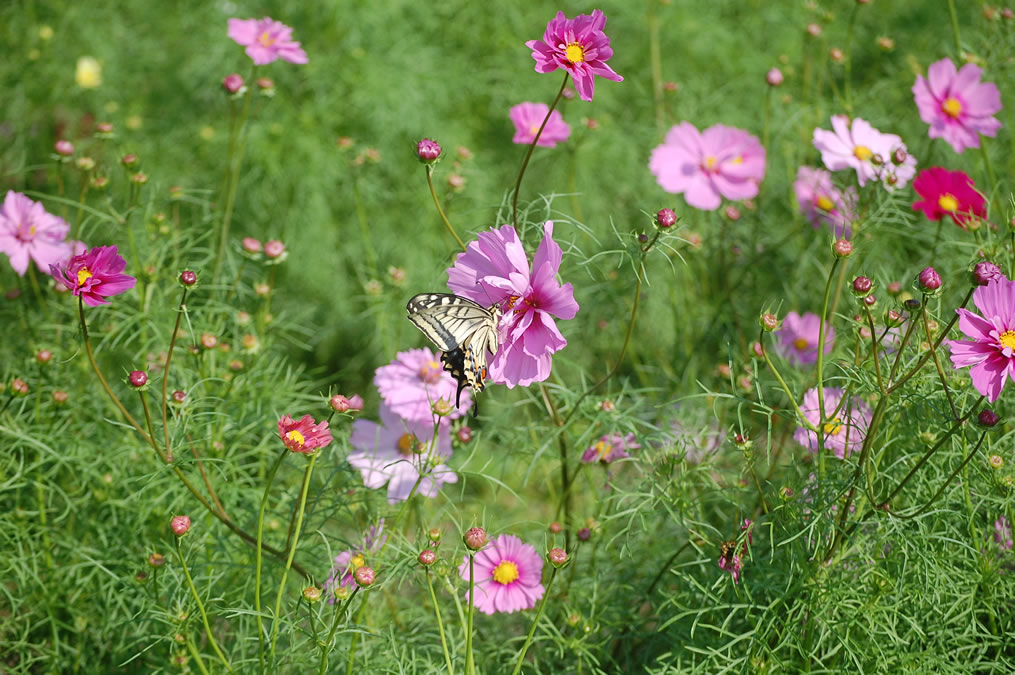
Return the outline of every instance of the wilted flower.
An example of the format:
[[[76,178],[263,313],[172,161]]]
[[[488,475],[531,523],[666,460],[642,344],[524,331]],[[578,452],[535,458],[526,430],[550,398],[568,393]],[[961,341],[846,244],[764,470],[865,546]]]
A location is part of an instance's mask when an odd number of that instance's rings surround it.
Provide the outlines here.
[[[817,388],[813,388],[807,391],[800,407],[807,420],[820,430],[823,436],[825,450],[832,450],[835,456],[841,459],[847,454],[861,447],[871,420],[872,411],[869,405],[857,396],[839,406],[845,392],[839,388],[831,388],[825,387],[823,396],[826,419],[822,427]],[[814,452],[818,451],[818,435],[803,425],[794,432],[794,438],[798,443]]]
[[[614,81],[623,81],[622,77],[611,69],[605,62],[611,58],[613,51],[610,47],[610,41],[603,31],[607,18],[598,8],[589,15],[579,15],[572,19],[567,19],[563,12],[559,12],[548,24],[542,40],[526,41],[526,46],[533,50],[532,56],[536,62],[535,70],[543,74],[562,68],[570,75],[582,100],[591,101],[594,93],[594,75]]]
[[[311,415],[306,415],[296,422],[289,415],[284,415],[279,421],[277,425],[280,437],[287,448],[294,452],[306,454],[312,454],[318,449],[326,446],[333,441],[326,419],[316,423]]]
[[[0,252],[7,254],[14,271],[20,276],[24,276],[31,258],[43,273],[53,265],[66,260],[71,254],[71,246],[65,240],[70,228],[64,220],[47,212],[41,204],[18,192],[8,191],[0,210]]]
[[[1000,279],[978,287],[973,291],[973,301],[981,316],[963,308],[958,308],[960,330],[972,340],[948,340],[954,369],[971,366],[970,373],[974,387],[991,402],[996,401],[1003,389],[1007,378],[1015,378],[1015,281]]]
[[[600,462],[607,464],[630,456],[627,450],[636,450],[641,448],[632,432],[622,436],[616,432],[602,436],[600,440],[585,450],[580,461],[587,463]]]
[[[913,184],[914,189],[923,200],[913,203],[913,209],[923,212],[929,220],[936,221],[948,216],[960,227],[965,229],[975,217],[986,219],[985,198],[976,191],[974,183],[968,175],[961,171],[950,171],[941,167],[933,167],[920,172]]]
[[[802,316],[792,310],[785,316],[779,336],[781,346],[780,351],[791,363],[799,365],[816,363],[818,354],[818,343],[821,321],[815,313],[807,313]],[[824,351],[827,355],[832,351],[835,339],[835,331],[830,323],[826,326]]]
[[[135,278],[122,273],[126,266],[126,261],[118,255],[117,246],[106,247],[95,247],[82,254],[71,257],[68,263],[62,263],[58,265],[50,264],[50,272],[56,280],[72,291],[73,295],[82,297],[85,303],[91,306],[110,304],[105,298],[117,295],[133,288],[137,282]]]
[[[430,349],[424,348],[399,352],[390,364],[380,367],[375,372],[374,383],[386,405],[398,416],[416,422],[432,424],[432,404],[439,400],[454,401],[457,388],[455,380],[443,368],[438,355]],[[473,402],[467,389],[462,394],[460,408],[451,412],[449,416],[452,420],[466,413]]]
[[[510,117],[515,126],[516,131],[512,141],[517,144],[531,144],[539,130],[542,123],[546,117],[549,107],[544,103],[523,102],[514,106],[510,110]],[[553,147],[569,138],[570,128],[558,110],[554,110],[550,114],[537,143],[541,147]]]
[[[292,28],[266,17],[262,20],[229,18],[228,23],[228,36],[242,46],[246,47],[246,53],[256,65],[268,64],[280,58],[291,63],[304,64],[308,61],[307,55],[298,42],[291,40]]]
[[[830,226],[834,237],[851,237],[851,223],[855,219],[857,198],[856,189],[852,187],[842,190],[837,189],[831,179],[831,173],[822,169],[800,166],[793,186],[799,205],[811,224],[815,228],[825,225]]]
[[[501,612],[511,613],[533,607],[544,594],[544,588],[541,582],[543,560],[534,547],[509,534],[503,534],[492,541],[490,545],[475,555],[474,566],[475,581],[474,596],[476,609],[486,614]],[[466,582],[470,582],[470,570],[469,557],[467,554],[459,568],[460,575]],[[467,601],[469,593],[467,589],[465,595]]]
[[[993,138],[1002,125],[994,116],[1002,107],[999,89],[994,83],[980,83],[982,71],[979,66],[969,62],[958,70],[950,58],[944,58],[931,65],[926,80],[922,75],[918,75],[912,90],[922,121],[930,125],[929,138],[942,138],[952,146],[955,152],[962,153],[967,148],[980,148],[979,134]]]

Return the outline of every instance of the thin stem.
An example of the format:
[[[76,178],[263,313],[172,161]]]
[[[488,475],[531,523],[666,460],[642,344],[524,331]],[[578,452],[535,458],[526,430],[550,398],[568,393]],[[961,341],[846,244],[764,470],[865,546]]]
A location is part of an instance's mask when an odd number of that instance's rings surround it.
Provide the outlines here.
[[[879,341],[876,336],[876,328],[875,328],[872,315],[868,307],[864,306],[865,313],[871,334],[872,351],[878,387],[883,397],[887,395],[885,388],[880,366],[879,353]]]
[[[917,363],[910,371],[900,378],[898,382],[892,382],[888,391],[889,394],[893,393],[914,375],[915,375],[931,356],[932,352],[938,348],[957,321],[959,316],[957,310],[955,314],[931,346],[931,348]],[[972,286],[958,308],[964,308],[972,296],[976,286]],[[902,345],[899,350],[900,357],[893,367],[889,380],[893,381],[896,369],[901,359]]]
[[[321,650],[321,661],[319,671],[320,675],[324,675],[327,671],[328,659],[331,644],[338,626],[339,619],[345,612],[360,589],[358,585],[357,586],[343,604],[336,608],[332,623],[326,640],[320,644]]]
[[[649,32],[649,42],[652,85],[657,130],[662,131],[664,124],[663,95],[660,36],[660,23],[656,11],[656,0],[651,0],[648,4],[648,13],[647,20]]]
[[[981,153],[990,184],[986,193],[989,195],[988,204],[993,200],[994,191],[997,186],[997,179],[991,164],[986,144],[986,139],[981,133],[979,136]]]
[[[474,575],[474,561],[475,553],[470,550],[469,554],[469,600],[467,617],[466,638],[466,675],[475,675],[475,669],[474,657],[472,648],[473,630],[474,602],[474,592],[475,588]]]
[[[512,675],[516,675],[520,672],[525,655],[533,639],[538,624],[542,616],[550,594],[550,590],[557,574],[558,568],[554,565],[549,579],[538,609],[516,663],[515,667],[512,672]]]
[[[823,429],[826,419],[826,415],[824,403],[823,380],[824,350],[826,331],[826,322],[830,320],[828,316],[828,308],[833,278],[840,259],[836,257],[830,270],[826,283],[821,315],[820,316],[816,370],[817,382],[817,391],[819,414],[819,420],[818,427]],[[824,438],[822,433],[817,434],[819,461],[819,484],[823,480],[824,452]]]
[[[141,402],[149,434],[149,435],[153,440],[155,436],[149,407],[145,396],[144,391],[139,390],[138,392]],[[172,458],[161,451],[154,439],[152,444],[156,451],[164,462],[168,464],[168,463],[172,462]]]
[[[164,446],[167,455],[171,456],[171,445],[168,427],[168,382],[170,369],[170,365],[181,320],[182,315],[186,310],[185,303],[188,289],[184,286],[170,343],[167,353],[166,362],[164,368],[162,384],[162,419],[164,430]]]
[[[289,570],[292,565],[302,526],[309,483],[316,460],[320,454],[319,450],[311,456],[308,462],[304,477],[302,493],[302,498],[300,502],[296,528],[293,540],[282,576],[274,607],[272,637],[270,653],[270,662],[274,665],[282,599]]]
[[[761,345],[762,355],[766,364],[775,376],[795,411],[801,424],[805,425],[808,429],[814,432],[820,436],[819,430],[806,416],[797,404],[794,396],[785,381],[768,356],[767,350],[764,345],[764,340],[765,330],[759,336],[759,344]]]
[[[957,58],[961,61],[962,55],[962,51],[958,19],[954,0],[948,0],[948,4],[954,41],[955,42],[956,54]]]
[[[931,354],[933,360],[947,400],[952,411],[954,420],[959,418],[959,414],[948,386],[946,377],[939,360],[936,350],[932,345],[932,337],[930,330],[926,309],[926,296],[924,296],[921,306],[921,315],[924,328]]]
[[[913,513],[905,514],[892,514],[889,510],[889,515],[893,517],[905,520],[915,518],[927,510],[930,506],[934,504],[944,491],[949,487],[956,476],[965,469],[971,459],[977,452],[981,446],[988,432],[983,430],[977,443],[959,466],[950,475],[946,480],[942,482],[939,488],[929,501]]]
[[[229,173],[229,183],[223,215],[221,235],[212,279],[218,281],[225,254],[225,250],[236,197],[239,175],[245,149],[244,135],[254,87],[249,86],[245,96],[241,114],[236,126],[236,144],[228,159]],[[254,82],[253,75],[250,81]]]
[[[467,247],[457,233],[449,221],[437,197],[432,178],[432,165],[428,164],[425,167],[426,178],[433,201],[446,228],[464,252]]]
[[[228,671],[233,672],[231,665],[222,652],[218,645],[210,626],[206,611],[192,579],[183,554],[180,542],[180,537],[175,537],[175,542],[177,553],[191,593],[196,603],[201,615],[206,634],[212,647]]]
[[[434,608],[442,646],[448,671],[448,675],[453,675],[453,667],[446,639],[441,614],[431,579],[429,566],[425,568],[427,585]],[[325,671],[321,670],[322,675]]]
[[[259,660],[260,672],[264,673],[265,668],[264,653],[264,642],[263,619],[261,609],[261,584],[262,562],[263,530],[264,516],[270,490],[275,476],[282,462],[290,452],[287,447],[282,452],[270,469],[267,477],[265,490],[261,502],[257,524],[257,531],[255,577],[255,612],[259,645]]]
[[[553,111],[562,97],[565,88],[569,79],[569,74],[565,72],[564,79],[556,97],[550,107],[533,140],[529,146],[520,170],[514,187],[512,201],[512,222],[516,230],[518,226],[517,205],[521,183],[531,157],[538,141]]]
[[[201,673],[205,675],[209,675],[209,672],[202,659],[192,639],[188,637],[186,641],[186,645],[191,655],[195,660]]]
[[[852,115],[851,82],[851,45],[857,14],[861,3],[854,3],[853,9],[850,15],[847,32],[844,51],[844,89],[845,107],[848,114]]]

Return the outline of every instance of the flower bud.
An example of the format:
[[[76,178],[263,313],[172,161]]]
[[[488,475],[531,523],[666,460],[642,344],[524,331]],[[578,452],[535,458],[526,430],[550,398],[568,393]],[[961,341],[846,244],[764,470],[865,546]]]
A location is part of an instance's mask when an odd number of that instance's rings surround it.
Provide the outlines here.
[[[438,545],[442,537],[442,531],[438,528],[432,528],[427,531],[427,535],[431,543]]]
[[[96,133],[102,135],[111,135],[114,131],[114,124],[107,122],[99,122],[96,126]]]
[[[749,451],[753,445],[753,441],[746,434],[736,433],[733,438],[734,445],[745,452]]]
[[[439,417],[446,417],[455,411],[450,401],[443,398],[438,398],[431,406],[431,411]]]
[[[759,323],[763,331],[768,332],[774,332],[779,326],[779,320],[774,314],[766,312],[761,315],[759,319]]]
[[[585,527],[578,530],[577,535],[578,539],[583,542],[587,542],[591,537],[591,531],[589,527]]]
[[[1005,278],[1000,268],[994,263],[989,261],[985,261],[976,264],[973,269],[972,274],[973,283],[977,285],[986,285],[991,281],[997,281]]]
[[[784,82],[784,76],[778,68],[772,68],[767,73],[765,78],[768,85],[772,87],[778,87]]]
[[[233,72],[225,77],[222,83],[223,89],[230,94],[236,94],[241,92],[244,88],[244,81],[241,75]]]
[[[806,32],[812,37],[817,37],[821,35],[822,30],[820,25],[816,23],[809,23],[806,27]]]
[[[433,565],[436,561],[436,555],[434,551],[430,549],[426,549],[418,554],[418,560],[422,565],[427,566]]]
[[[834,47],[829,50],[829,59],[835,63],[843,63],[845,56],[843,50],[837,47]]]
[[[306,601],[312,604],[318,602],[322,595],[321,589],[315,586],[309,586],[303,590],[303,596]]]
[[[853,254],[853,245],[848,239],[838,239],[833,243],[832,250],[836,258],[846,258]]]
[[[375,573],[372,568],[365,566],[361,566],[354,571],[354,578],[359,587],[366,588],[373,584],[375,580]]]
[[[656,224],[660,227],[665,229],[671,227],[676,224],[677,218],[673,209],[665,208],[658,211],[656,215]]]
[[[978,421],[980,425],[986,428],[993,428],[999,421],[999,416],[992,410],[988,408],[984,408],[978,415]]]
[[[875,295],[871,294],[863,298],[863,302],[867,307],[872,308],[876,305],[877,299]]]
[[[104,176],[94,176],[91,181],[90,186],[93,189],[101,191],[107,189],[109,185],[109,181],[108,177]]]
[[[130,181],[137,185],[143,185],[147,183],[149,179],[148,175],[143,172],[138,172],[130,176]]]
[[[479,527],[473,527],[468,530],[464,536],[463,540],[467,548],[474,551],[480,550],[486,543],[487,537],[485,530]]]
[[[165,558],[162,554],[158,553],[153,553],[149,556],[148,561],[149,565],[156,568],[161,567],[165,564]]]
[[[1006,7],[1001,10],[1001,17],[1005,20],[1012,20],[1015,16],[1015,12],[1010,8]]]
[[[602,401],[599,405],[600,409],[605,412],[614,412],[616,409],[616,404],[611,400],[606,399]]]
[[[262,249],[262,244],[258,239],[251,237],[244,237],[241,242],[241,246],[245,252],[252,255],[260,253]]]
[[[186,395],[185,391],[179,390],[175,390],[171,395],[171,401],[177,404],[181,404],[185,401]]]
[[[740,209],[733,205],[729,205],[725,208],[724,213],[728,219],[735,222],[740,219],[741,215]]]
[[[903,317],[900,312],[894,309],[890,309],[885,314],[885,324],[890,327],[898,327],[903,321]]]
[[[785,486],[780,489],[779,494],[782,499],[787,500],[791,499],[795,496],[795,491],[790,486]]]
[[[561,523],[554,521],[549,526],[549,531],[554,534],[560,534],[563,529]]]
[[[648,242],[649,239],[647,234],[643,233],[639,233],[637,237],[638,241],[643,244]]]
[[[442,150],[440,145],[435,141],[428,138],[424,138],[417,142],[416,153],[419,160],[425,164],[434,164],[440,158]]]
[[[853,292],[859,296],[865,296],[869,294],[873,288],[874,284],[870,278],[863,276],[858,276],[853,281]]]
[[[884,51],[892,51],[895,47],[895,41],[891,38],[886,36],[882,36],[877,38],[877,43],[878,47]]]
[[[179,274],[179,283],[185,287],[193,287],[197,282],[197,276],[195,272],[189,270],[185,270]]]
[[[65,158],[71,156],[74,152],[74,145],[69,141],[61,139],[56,141],[54,145],[54,150],[57,155]]]
[[[174,534],[179,537],[185,535],[189,530],[191,525],[191,521],[189,517],[185,515],[179,515],[173,517],[171,520],[170,526]]]
[[[1004,467],[1004,460],[1000,455],[994,454],[988,457],[988,463],[992,469],[998,470]]]
[[[897,165],[901,165],[908,159],[908,155],[905,149],[901,147],[895,149],[892,153],[892,162]]]
[[[63,404],[67,402],[68,398],[68,393],[62,390],[58,390],[53,392],[52,397],[53,401],[58,404]]]
[[[200,342],[202,347],[206,349],[211,349],[215,348],[218,344],[218,338],[214,334],[208,333],[203,333],[200,337]]]
[[[549,561],[554,567],[559,568],[563,566],[568,560],[567,552],[560,548],[553,548],[548,552],[547,557]]]
[[[86,156],[82,156],[77,159],[75,163],[78,169],[88,172],[95,168],[95,161],[93,158]]]
[[[753,355],[758,358],[764,358],[764,349],[762,345],[759,341],[755,341],[750,345],[750,350]]]
[[[269,259],[277,259],[281,257],[285,251],[285,246],[281,241],[275,240],[271,240],[264,243],[264,254]]]
[[[903,304],[904,308],[908,311],[914,311],[920,309],[921,303],[920,299],[912,298],[904,300]]]
[[[901,283],[896,281],[897,282],[890,282],[886,287],[887,292],[891,295],[896,297],[901,292],[902,288]]]
[[[932,267],[928,267],[921,271],[918,277],[918,284],[921,290],[925,293],[932,293],[941,288],[942,282],[940,277],[936,270]]]
[[[128,153],[121,158],[121,164],[125,167],[129,168],[133,167],[137,165],[139,160],[137,155],[132,153]]]
[[[47,349],[41,349],[36,353],[35,357],[37,362],[41,364],[45,364],[51,361],[53,356],[52,352]]]
[[[265,77],[261,77],[256,80],[256,84],[262,94],[270,96],[274,94],[275,84],[272,79]]]
[[[131,386],[137,389],[139,389],[147,384],[148,380],[148,376],[146,372],[139,370],[134,370],[129,373],[129,381]]]
[[[459,442],[463,444],[467,444],[471,441],[473,433],[469,426],[462,426],[457,429],[456,433],[456,437]]]
[[[329,399],[329,404],[335,411],[340,413],[353,412],[360,412],[363,408],[363,399],[358,395],[354,395],[350,398],[340,394],[336,394]]]

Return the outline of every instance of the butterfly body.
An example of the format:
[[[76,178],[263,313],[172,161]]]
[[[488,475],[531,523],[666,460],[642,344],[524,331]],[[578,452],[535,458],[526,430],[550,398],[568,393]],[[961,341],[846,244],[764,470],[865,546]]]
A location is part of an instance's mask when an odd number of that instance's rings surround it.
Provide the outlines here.
[[[496,354],[499,346],[498,326],[501,315],[500,307],[496,305],[486,308],[471,300],[452,294],[426,293],[414,296],[407,304],[408,318],[442,352],[441,361],[458,383],[456,407],[460,404],[460,396],[464,386],[470,386],[476,391],[482,391],[487,373],[487,353]]]

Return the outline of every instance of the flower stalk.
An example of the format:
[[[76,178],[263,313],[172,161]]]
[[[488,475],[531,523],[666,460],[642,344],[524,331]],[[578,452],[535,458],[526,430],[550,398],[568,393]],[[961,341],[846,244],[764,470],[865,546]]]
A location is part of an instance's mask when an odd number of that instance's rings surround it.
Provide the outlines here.
[[[185,560],[180,543],[181,537],[174,537],[176,549],[182,569],[185,575],[189,589],[201,615],[206,634],[210,644],[228,672],[233,672],[232,668],[216,641],[208,620],[207,613],[195,586]]]
[[[531,157],[542,133],[552,113],[561,99],[565,88],[569,80],[570,75],[566,71],[560,88],[553,102],[549,108],[536,134],[529,146],[522,164],[514,187],[512,199],[512,224],[517,230],[518,222],[517,206],[521,183]]]

